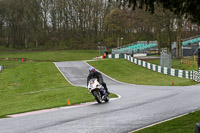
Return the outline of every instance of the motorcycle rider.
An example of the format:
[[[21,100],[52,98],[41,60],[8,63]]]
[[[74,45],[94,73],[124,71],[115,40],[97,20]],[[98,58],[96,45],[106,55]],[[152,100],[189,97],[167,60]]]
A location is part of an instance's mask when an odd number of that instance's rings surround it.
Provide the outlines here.
[[[97,78],[98,82],[105,88],[107,94],[109,95],[110,93],[108,90],[108,89],[105,82],[104,83],[102,75],[99,71],[98,73],[94,67],[90,67],[89,70],[89,74],[87,78],[87,87],[88,85],[88,84],[90,80],[90,79],[95,78]]]

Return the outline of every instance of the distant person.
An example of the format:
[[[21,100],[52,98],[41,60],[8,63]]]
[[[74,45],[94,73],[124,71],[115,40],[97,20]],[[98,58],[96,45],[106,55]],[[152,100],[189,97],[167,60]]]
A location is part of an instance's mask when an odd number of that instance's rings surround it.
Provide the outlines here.
[[[92,78],[97,78],[97,80],[105,89],[107,94],[109,95],[110,93],[108,90],[108,89],[105,82],[104,83],[102,75],[99,71],[98,73],[94,67],[90,67],[89,70],[89,74],[87,78],[87,87],[89,82]]]

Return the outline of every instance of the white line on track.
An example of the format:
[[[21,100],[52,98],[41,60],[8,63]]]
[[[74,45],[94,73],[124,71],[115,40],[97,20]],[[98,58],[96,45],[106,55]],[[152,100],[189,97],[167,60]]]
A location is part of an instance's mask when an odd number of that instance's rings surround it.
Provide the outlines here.
[[[92,102],[81,103],[79,104],[67,106],[55,108],[41,110],[29,112],[21,113],[19,114],[7,115],[7,117],[11,118],[24,116],[37,114],[49,112],[55,111],[63,109],[68,109],[75,108],[79,107],[86,106],[94,104],[98,104],[97,103],[96,101],[92,101]],[[117,100],[121,98],[121,96],[117,94],[115,94],[119,97],[117,98],[111,98],[110,101]]]
[[[54,61],[54,63],[55,65],[60,72],[63,76],[71,85],[76,86],[68,80],[62,72],[58,67]]]
[[[166,122],[177,118],[190,114],[188,113],[174,117],[171,118],[166,120],[155,123],[141,128],[134,130],[130,132],[128,133],[131,133],[136,132],[150,127]],[[114,79],[110,77],[102,72],[100,73],[102,73],[107,77],[119,83],[125,84],[129,84],[127,83],[121,82]],[[90,66],[92,66],[88,64],[87,61],[83,61],[88,65]],[[97,70],[100,72],[99,70],[95,68]],[[91,61],[93,60],[88,60]],[[194,110],[193,112],[195,112]],[[190,113],[192,113],[191,111]]]
[[[153,124],[140,128],[129,132],[127,133],[133,133],[147,128],[152,127],[159,124],[172,120],[174,120],[174,119],[182,117],[194,112],[196,111],[192,111],[193,112],[183,114],[178,116],[167,119]],[[195,110],[197,111],[199,110]]]
[[[121,84],[126,84],[126,85],[130,83],[125,83],[112,78],[104,73],[95,68],[95,69],[103,74],[107,77],[111,79],[116,82],[117,82]],[[84,61],[88,66],[92,66],[86,62],[88,61]],[[90,59],[89,61],[91,61]],[[133,83],[132,85],[134,85]]]
[[[41,110],[29,112],[21,113],[19,114],[7,115],[7,117],[11,117],[10,118],[23,116],[32,115],[36,114],[49,112],[54,111],[60,110],[63,109],[67,109],[79,107],[84,106],[93,105],[91,104],[95,104],[98,102],[94,101],[93,102],[89,102],[73,105],[64,107],[54,108]],[[58,67],[54,61],[54,63],[55,65],[60,72],[64,77],[71,85],[75,86],[77,85],[75,85],[69,81]],[[119,97],[117,98],[110,98],[110,101],[119,99],[122,97],[118,94],[115,94]],[[85,63],[87,64],[86,61]],[[110,78],[109,75],[108,77]]]

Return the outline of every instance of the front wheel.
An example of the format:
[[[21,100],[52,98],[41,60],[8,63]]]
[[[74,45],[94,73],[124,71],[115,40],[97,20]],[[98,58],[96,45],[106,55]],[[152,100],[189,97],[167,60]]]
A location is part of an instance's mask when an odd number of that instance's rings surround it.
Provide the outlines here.
[[[100,91],[94,90],[96,91],[91,92],[93,93],[93,95],[98,103],[102,103],[102,100]]]
[[[106,102],[110,101],[109,100],[109,96],[108,98],[107,94],[104,100]]]

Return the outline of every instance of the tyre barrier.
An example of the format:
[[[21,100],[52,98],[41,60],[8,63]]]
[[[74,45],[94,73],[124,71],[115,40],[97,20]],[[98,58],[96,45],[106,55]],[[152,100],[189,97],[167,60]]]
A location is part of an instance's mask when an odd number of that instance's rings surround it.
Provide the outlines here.
[[[149,63],[145,61],[140,60],[136,58],[132,57],[129,55],[125,55],[124,58],[125,59],[133,63],[141,66],[154,71],[157,72],[164,74],[173,76],[182,78],[193,79],[193,73],[192,71],[188,71],[175,69],[164,67],[157,65]]]
[[[110,54],[105,57],[107,58],[124,59],[125,59],[133,63],[141,66],[151,70],[157,72],[164,74],[173,76],[183,78],[189,79],[193,80],[197,82],[200,82],[200,70],[198,71],[188,71],[176,69],[164,67],[157,65],[149,63],[145,61],[143,61],[131,56],[132,55],[122,54]]]
[[[137,65],[139,65],[146,68],[151,70],[157,72],[164,74],[173,76],[177,77],[190,79],[193,80],[193,71],[188,71],[175,69],[164,67],[157,65],[149,63],[145,61],[143,61],[131,56],[132,55],[120,54],[111,54],[106,57],[108,58],[112,58],[119,59],[121,58],[122,60],[122,58],[127,60]]]

